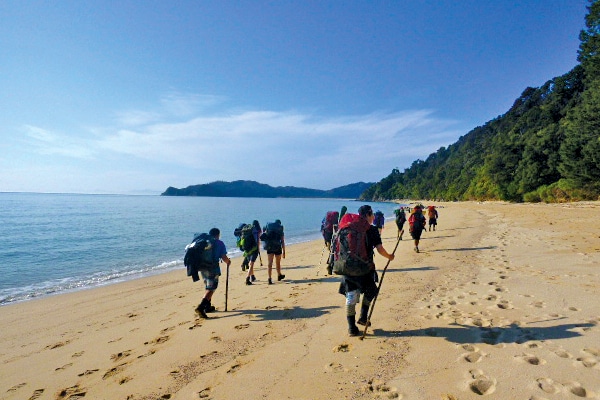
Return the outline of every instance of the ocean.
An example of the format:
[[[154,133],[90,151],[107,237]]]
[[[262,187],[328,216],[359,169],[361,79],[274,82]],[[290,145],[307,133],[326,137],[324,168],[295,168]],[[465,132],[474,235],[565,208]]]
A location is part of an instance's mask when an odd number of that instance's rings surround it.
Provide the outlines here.
[[[287,245],[321,238],[320,224],[327,211],[340,210],[345,204],[350,212],[357,212],[359,205],[368,204],[384,213],[389,224],[397,204],[336,199],[230,198],[65,194],[13,193],[0,193],[0,306],[50,295],[115,283],[174,270],[181,270],[182,279],[186,279],[183,263],[184,249],[196,233],[206,232],[213,227],[219,228],[230,257],[238,257],[242,254],[236,247],[233,231],[241,222],[250,223],[255,219],[263,224],[279,219],[283,222]]]

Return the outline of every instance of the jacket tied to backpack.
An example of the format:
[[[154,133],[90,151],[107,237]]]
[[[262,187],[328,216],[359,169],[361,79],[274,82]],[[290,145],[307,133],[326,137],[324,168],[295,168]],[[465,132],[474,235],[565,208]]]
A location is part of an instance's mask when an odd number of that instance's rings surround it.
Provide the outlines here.
[[[191,276],[194,282],[199,281],[199,273],[202,271],[209,271],[218,266],[218,260],[215,261],[213,254],[215,239],[207,233],[202,233],[194,238],[192,242],[185,247],[184,264],[187,270],[187,276]]]
[[[334,253],[333,272],[338,275],[355,276],[364,276],[376,268],[369,250],[367,240],[367,233],[371,226],[366,219],[357,214],[345,214],[339,225],[339,230],[334,245]]]

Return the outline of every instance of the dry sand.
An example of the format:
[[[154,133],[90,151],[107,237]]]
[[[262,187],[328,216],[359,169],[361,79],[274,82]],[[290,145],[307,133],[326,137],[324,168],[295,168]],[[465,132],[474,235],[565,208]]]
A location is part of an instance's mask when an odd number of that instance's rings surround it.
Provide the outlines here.
[[[388,268],[372,318],[373,325],[364,341],[347,336],[343,297],[337,293],[338,277],[328,276],[321,265],[322,241],[290,246],[283,265],[287,280],[266,285],[266,267],[257,267],[257,284],[246,287],[239,259],[235,259],[230,270],[228,312],[223,312],[225,288],[224,276],[212,302],[220,309],[208,320],[196,319],[193,309],[202,297],[203,287],[185,276],[184,270],[106,287],[0,307],[0,399],[298,399],[473,399],[483,397],[501,399],[553,399],[600,398],[600,202],[557,205],[493,203],[441,203],[438,231],[424,233],[418,255],[406,234]],[[390,221],[384,230],[384,246],[391,251],[396,243],[396,228]],[[381,256],[375,256],[379,270],[386,264]]]

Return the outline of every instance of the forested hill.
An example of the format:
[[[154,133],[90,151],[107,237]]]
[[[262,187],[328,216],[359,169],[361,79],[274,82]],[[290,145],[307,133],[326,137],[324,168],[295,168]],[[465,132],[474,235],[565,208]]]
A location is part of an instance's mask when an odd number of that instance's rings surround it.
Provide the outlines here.
[[[587,30],[580,32],[579,65],[564,75],[550,80],[538,88],[527,87],[505,114],[471,131],[446,148],[442,147],[425,160],[417,160],[402,172],[397,169],[361,194],[363,200],[415,199],[476,200],[494,199],[512,201],[562,201],[592,199],[597,200],[600,195],[600,3],[596,1],[590,5],[586,21]]]
[[[335,198],[356,199],[374,183],[359,182],[328,190],[321,190],[289,186],[281,187],[275,187],[253,181],[238,180],[231,182],[218,181],[205,184],[194,185],[181,189],[170,187],[160,195],[167,196],[200,196],[223,197],[261,197],[266,198],[285,197],[289,198],[293,197],[298,198]]]

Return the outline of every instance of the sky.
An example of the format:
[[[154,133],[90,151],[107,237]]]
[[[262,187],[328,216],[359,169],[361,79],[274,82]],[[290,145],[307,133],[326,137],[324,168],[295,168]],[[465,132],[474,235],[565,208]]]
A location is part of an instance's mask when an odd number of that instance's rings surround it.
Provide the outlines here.
[[[356,0],[202,1],[1,0],[0,5],[0,192],[160,194],[170,186],[179,188],[216,181],[252,180],[271,185],[329,189],[360,181],[378,182],[396,168],[401,170],[507,111],[526,87],[537,87],[577,66],[578,34],[585,26],[588,0],[430,0],[360,1]]]

